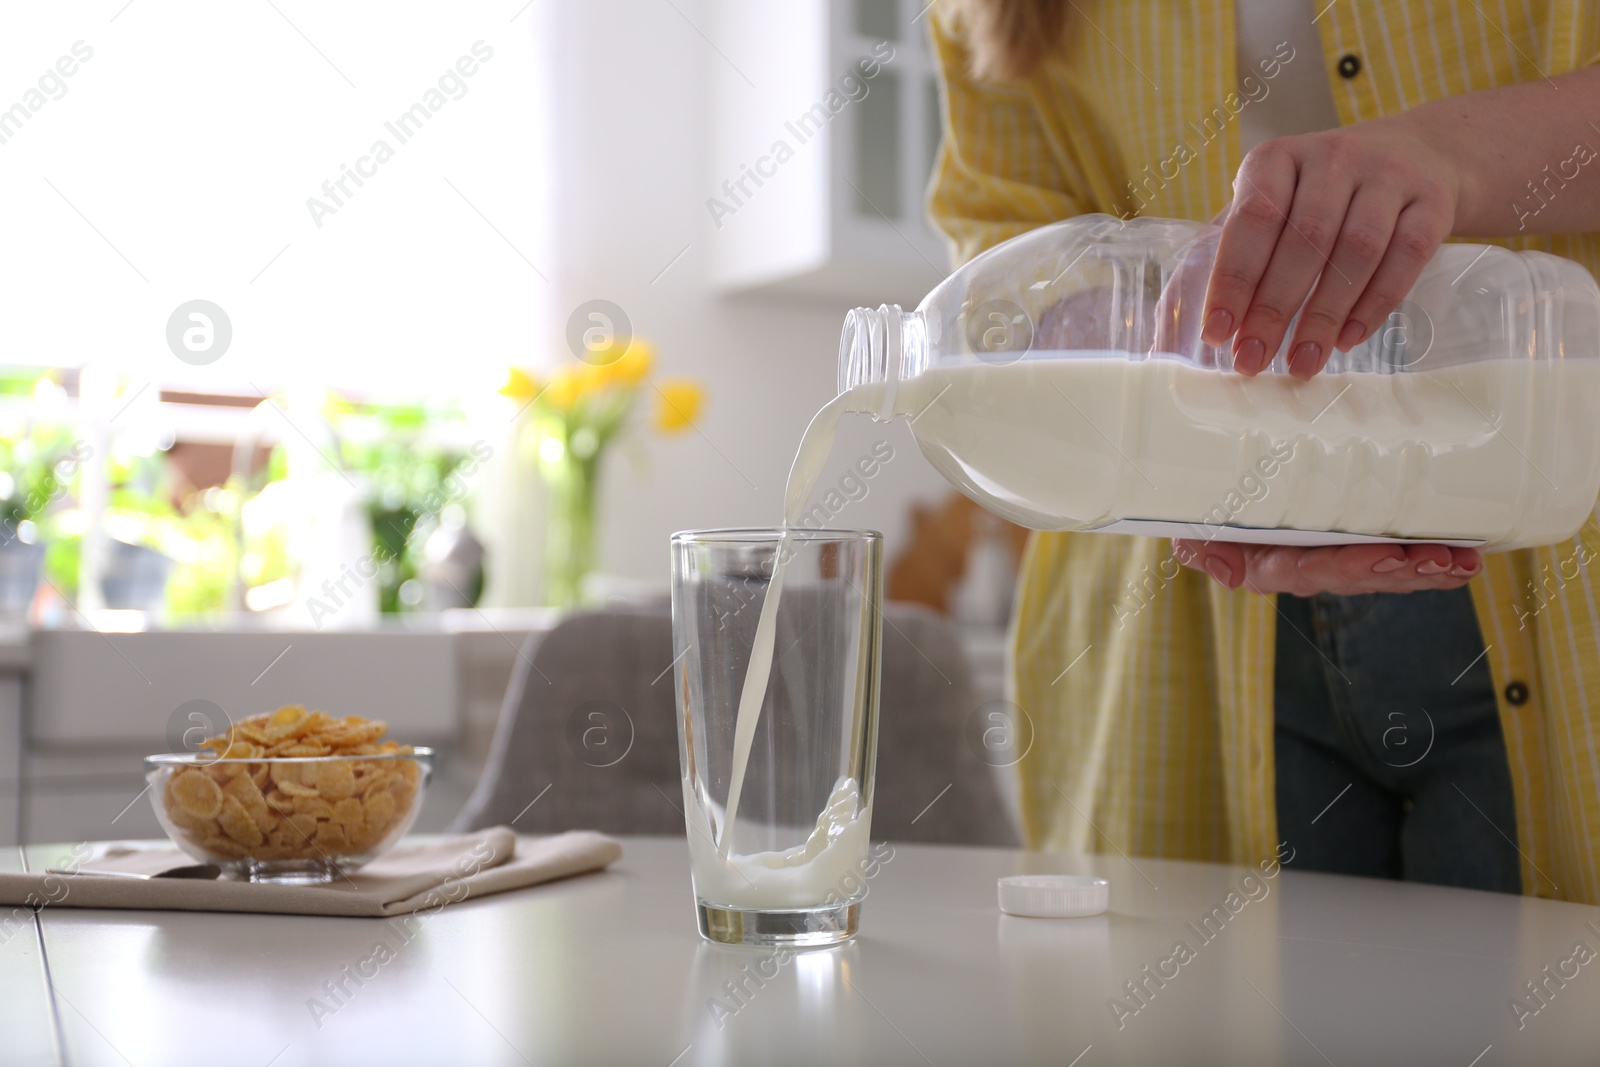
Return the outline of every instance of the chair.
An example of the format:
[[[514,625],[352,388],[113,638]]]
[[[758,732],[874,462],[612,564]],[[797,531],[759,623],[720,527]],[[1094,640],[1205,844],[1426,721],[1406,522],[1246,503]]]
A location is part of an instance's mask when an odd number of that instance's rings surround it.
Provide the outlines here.
[[[670,616],[659,608],[645,611],[605,611],[577,614],[527,641],[508,689],[483,777],[454,825],[462,831],[506,823],[523,832],[555,832],[579,827],[620,834],[684,834],[673,676],[673,642]],[[1018,840],[997,795],[993,772],[976,747],[978,708],[956,629],[947,619],[919,605],[892,603],[884,607],[881,704],[872,836],[896,841],[1012,845]]]

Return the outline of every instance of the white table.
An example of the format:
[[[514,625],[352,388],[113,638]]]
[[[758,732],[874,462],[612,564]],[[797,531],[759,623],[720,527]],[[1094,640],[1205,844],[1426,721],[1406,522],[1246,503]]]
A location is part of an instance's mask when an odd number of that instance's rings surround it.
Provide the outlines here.
[[[0,1064],[33,1066],[58,1063],[48,986],[42,958],[38,925],[31,909],[0,906]],[[10,847],[0,849],[0,871],[17,872],[24,870],[20,849]]]
[[[702,943],[693,926],[685,844],[675,839],[625,839],[625,858],[608,873],[450,907],[420,922],[408,943],[393,925],[374,920],[49,909],[40,916],[56,1004],[49,1013],[29,986],[38,964],[0,953],[0,990],[27,1007],[21,1046],[0,1030],[0,1062],[29,1062],[51,1046],[34,1019],[57,1019],[67,1062],[74,1064],[433,1064],[996,1064],[1414,1064],[1595,1063],[1600,1022],[1600,959],[1582,967],[1520,1031],[1507,1002],[1525,981],[1568,958],[1579,940],[1600,951],[1600,909],[1510,896],[1283,871],[1206,941],[1187,929],[1240,885],[1243,868],[1107,857],[1042,856],[990,849],[901,846],[873,880],[856,944],[789,957]],[[1056,921],[1001,917],[995,905],[996,876],[1043,869],[1101,873],[1112,880],[1112,911],[1101,919]],[[1196,954],[1119,1029],[1108,1001],[1165,957],[1182,938]],[[326,993],[382,942],[394,955],[340,1003]],[[36,867],[62,850],[30,849]],[[749,993],[735,1002],[726,983],[743,981]],[[312,997],[336,1011],[314,1019]]]

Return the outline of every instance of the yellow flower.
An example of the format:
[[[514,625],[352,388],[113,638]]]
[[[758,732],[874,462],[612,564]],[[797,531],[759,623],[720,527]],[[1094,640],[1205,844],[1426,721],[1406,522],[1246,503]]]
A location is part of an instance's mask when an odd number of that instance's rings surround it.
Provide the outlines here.
[[[544,393],[544,400],[556,408],[563,410],[570,409],[586,390],[588,375],[584,374],[585,365],[565,364],[558,368],[552,375]]]
[[[657,388],[658,402],[656,408],[655,426],[664,433],[673,433],[692,427],[699,416],[705,400],[705,391],[699,383],[688,379],[670,379],[662,382]]]
[[[540,387],[533,375],[527,371],[513,367],[508,370],[506,380],[498,391],[502,395],[517,400],[526,402],[538,395]]]
[[[610,363],[603,366],[607,381],[630,385],[637,385],[649,374],[654,362],[654,348],[648,341],[638,337],[634,337],[625,351]]]

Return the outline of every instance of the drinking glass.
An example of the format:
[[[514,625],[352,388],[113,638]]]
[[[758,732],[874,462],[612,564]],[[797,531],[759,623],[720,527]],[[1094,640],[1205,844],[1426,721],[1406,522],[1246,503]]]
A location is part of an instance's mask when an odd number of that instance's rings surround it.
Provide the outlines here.
[[[866,884],[876,748],[881,634],[881,533],[792,528],[689,531],[672,536],[675,675],[684,806],[699,927],[704,938],[722,943],[802,946],[831,944],[854,937]],[[727,817],[735,771],[740,702],[765,612],[769,617],[770,672],[748,742],[748,758],[731,825]],[[750,683],[759,692],[759,670]]]

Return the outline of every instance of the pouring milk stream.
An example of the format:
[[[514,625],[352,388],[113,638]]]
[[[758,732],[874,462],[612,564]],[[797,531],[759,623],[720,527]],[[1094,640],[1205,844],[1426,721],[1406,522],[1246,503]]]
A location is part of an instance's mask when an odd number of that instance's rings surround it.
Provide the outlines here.
[[[704,894],[710,886],[720,902],[751,908],[812,907],[845,881],[867,849],[871,810],[860,803],[860,786],[853,778],[840,778],[806,843],[792,850],[742,855],[731,853],[733,834],[748,763],[771,673],[778,611],[791,547],[791,528],[801,525],[806,504],[829,457],[839,419],[850,397],[842,394],[816,413],[805,432],[787,480],[784,509],[784,528],[757,623],[737,711],[729,791],[714,855],[705,855],[691,834],[696,883]]]

